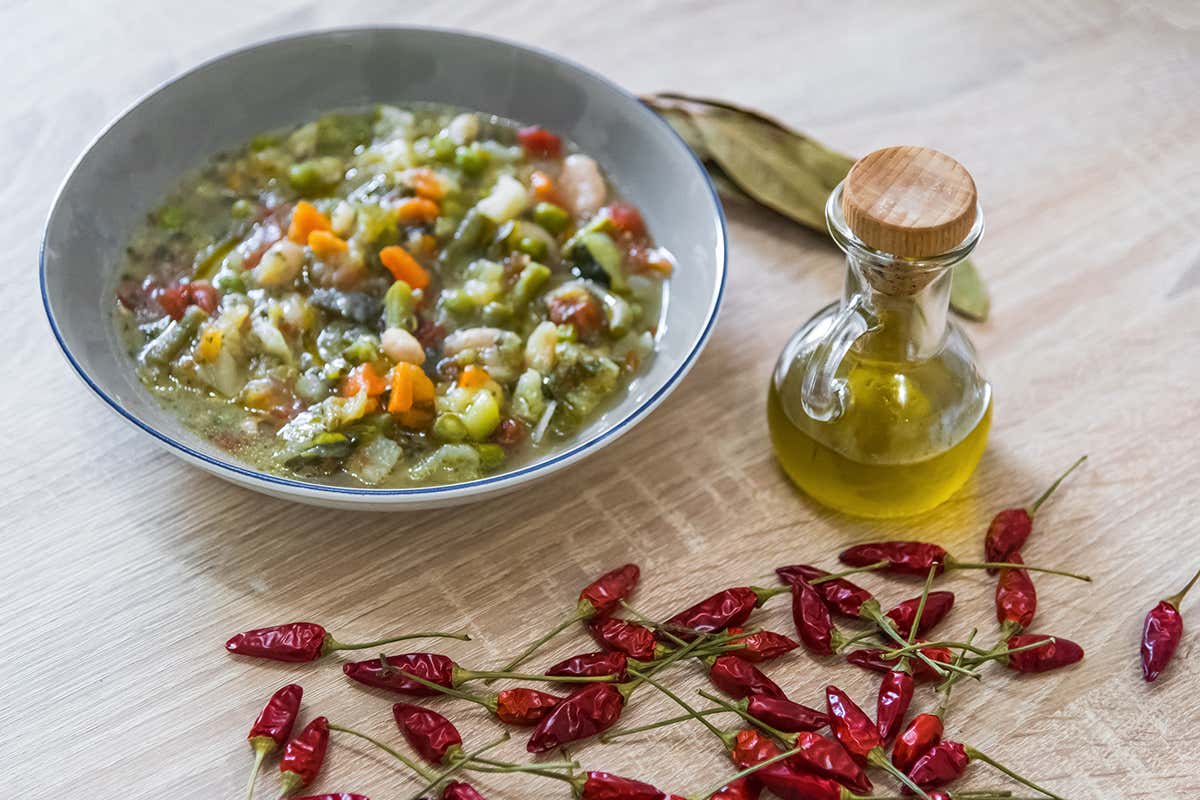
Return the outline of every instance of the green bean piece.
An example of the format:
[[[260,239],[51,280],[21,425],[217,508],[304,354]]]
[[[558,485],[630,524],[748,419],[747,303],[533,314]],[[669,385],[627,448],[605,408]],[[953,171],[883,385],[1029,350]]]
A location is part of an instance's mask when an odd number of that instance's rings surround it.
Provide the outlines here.
[[[468,294],[460,289],[449,289],[442,292],[438,301],[442,307],[453,314],[463,315],[473,313],[476,307],[474,302]]]
[[[444,265],[456,267],[461,266],[470,256],[487,239],[492,222],[473,207],[464,217],[451,239],[443,249],[440,260]]]
[[[480,457],[480,462],[483,469],[488,470],[493,469],[499,466],[504,462],[506,455],[504,449],[500,445],[492,443],[475,445]]]
[[[139,356],[140,361],[147,364],[164,364],[180,352],[196,333],[202,321],[208,318],[208,314],[202,309],[194,305],[187,308],[182,318],[172,323],[144,347]]]
[[[216,287],[223,292],[241,293],[245,293],[245,285],[242,276],[228,272],[218,276],[215,282]]]
[[[570,222],[570,216],[564,209],[552,203],[542,201],[536,205],[533,212],[533,221],[556,236],[566,230]]]
[[[433,425],[433,433],[439,439],[450,443],[460,442],[467,438],[467,429],[461,417],[455,413],[449,412],[438,415]]]
[[[386,326],[390,328],[401,328],[410,331],[416,330],[417,322],[415,312],[416,301],[411,288],[408,283],[402,280],[396,280],[384,295],[384,312]]]
[[[482,317],[485,324],[496,326],[501,325],[510,320],[513,315],[513,308],[505,302],[493,301],[486,304],[482,310]]]
[[[515,306],[522,307],[528,304],[539,293],[549,280],[552,274],[550,268],[535,261],[527,264],[518,277],[512,291],[512,299]]]
[[[439,133],[432,138],[430,142],[431,150],[436,160],[443,163],[449,163],[455,160],[456,152],[456,146],[453,140],[445,133]]]
[[[380,358],[379,343],[377,339],[371,336],[361,335],[342,351],[344,356],[350,363],[359,364],[376,361]]]

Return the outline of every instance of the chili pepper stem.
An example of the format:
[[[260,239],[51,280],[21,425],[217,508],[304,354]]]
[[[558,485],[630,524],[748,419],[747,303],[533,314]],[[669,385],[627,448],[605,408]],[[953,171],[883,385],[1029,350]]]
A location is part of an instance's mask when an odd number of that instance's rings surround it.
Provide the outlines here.
[[[944,565],[946,570],[957,569],[1002,569],[1006,568],[1027,570],[1033,572],[1056,575],[1090,583],[1093,579],[1087,575],[1050,568],[1046,568],[1011,562],[963,562],[947,558]]]
[[[427,793],[436,793],[436,789],[448,778],[465,767],[471,761],[509,740],[511,735],[505,731],[500,737],[475,751],[466,754],[454,764],[432,778],[412,800],[417,800]]]
[[[678,646],[683,646],[687,644],[685,640],[677,636],[666,626],[660,625],[641,612],[629,605],[625,600],[621,600],[620,605],[633,616],[636,621],[651,626],[655,629],[660,631]]]
[[[729,784],[755,773],[762,769],[790,758],[800,753],[802,748],[796,747],[764,760],[733,775],[729,776],[720,783],[701,793],[688,796],[687,800],[708,800],[716,793]]]
[[[886,635],[905,648],[910,644],[895,630],[889,618],[885,616],[876,601],[868,601],[862,605],[862,613],[872,620]],[[978,674],[968,669],[949,664],[934,661],[924,654],[921,649],[916,649],[915,655],[933,670],[940,677],[944,679],[947,675],[947,671],[956,672],[972,678],[978,678]],[[922,644],[921,648],[929,646]]]
[[[701,715],[698,711],[667,687],[652,678],[630,671],[637,677],[654,687],[685,710],[691,718],[701,722],[706,728],[723,742],[727,749],[733,749],[733,737],[729,733],[720,730]]]
[[[868,763],[878,767],[889,773],[915,793],[926,800],[931,800],[928,794],[901,770],[893,765],[881,747],[876,747],[866,754]]]
[[[973,760],[977,760],[987,764],[1027,787],[1041,793],[1054,800],[1065,800],[1060,796],[1047,790],[996,761],[973,747],[966,746],[965,751],[968,757]]]
[[[433,780],[435,773],[428,769],[418,764],[389,746],[369,735],[353,729],[336,724],[330,723],[328,729],[357,737],[372,744],[384,752],[390,755],[421,777],[427,780]]]
[[[252,800],[256,781],[266,756],[270,748],[255,746],[255,759],[246,789],[246,800]]]
[[[461,641],[472,641],[468,633],[420,632],[361,643],[342,643],[328,635],[322,647],[323,652],[343,651],[369,649],[380,647],[397,642],[415,639],[434,638],[454,639]]]
[[[937,573],[937,566],[933,565],[930,569],[926,579],[914,617],[908,633],[907,640],[910,646],[915,641],[920,624],[932,585]]]
[[[1200,569],[1196,573],[1182,590],[1176,594],[1164,600],[1178,610],[1183,600],[1192,588],[1200,579]]]
[[[546,634],[531,643],[515,658],[502,667],[498,672],[511,672],[526,661],[541,647],[572,625],[585,620],[595,613],[594,609],[589,604],[586,611],[582,602],[580,608],[573,614],[564,619]],[[487,681],[488,684],[499,678],[493,678]]]
[[[1028,512],[1032,518],[1041,506],[1056,490],[1063,481],[1079,466],[1089,457],[1084,455],[1078,459],[1053,482],[1031,505],[1028,509]]]
[[[609,743],[614,739],[645,732],[692,720],[698,717],[705,717],[728,712],[726,708],[697,710],[694,714],[686,714],[635,727],[619,729],[601,734],[598,738],[603,743]]]
[[[463,682],[482,679],[494,680],[507,679],[522,681],[533,681],[567,683],[582,683],[615,682],[617,677],[613,675],[591,676],[558,676],[540,675],[501,671],[483,671],[465,670],[459,669],[456,674],[458,682]],[[404,673],[407,677],[410,673]]]

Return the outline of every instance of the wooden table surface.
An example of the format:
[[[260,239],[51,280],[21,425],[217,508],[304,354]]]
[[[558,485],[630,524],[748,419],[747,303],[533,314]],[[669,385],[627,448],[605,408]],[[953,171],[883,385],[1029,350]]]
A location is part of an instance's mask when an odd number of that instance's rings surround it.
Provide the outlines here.
[[[1136,663],[1142,613],[1196,569],[1200,343],[1200,13],[1186,3],[1013,3],[805,4],[794,2],[586,4],[450,2],[400,12],[366,0],[329,4],[258,2],[48,4],[16,1],[0,8],[6,40],[0,133],[0,213],[10,245],[2,264],[4,415],[12,427],[4,452],[4,556],[0,561],[0,786],[7,797],[237,797],[251,759],[244,732],[269,692],[291,679],[304,683],[306,709],[398,741],[386,698],[348,684],[335,658],[295,668],[233,659],[220,646],[232,631],[297,618],[320,620],[349,639],[434,627],[470,629],[478,641],[444,647],[467,665],[492,665],[569,606],[588,577],[628,559],[643,566],[639,606],[659,615],[724,586],[769,581],[772,566],[801,561],[828,562],[847,543],[888,535],[937,539],[964,556],[977,556],[985,522],[999,506],[1024,501],[1082,451],[1092,458],[1041,516],[1027,559],[1069,565],[1096,576],[1091,586],[1042,577],[1039,630],[1077,638],[1090,652],[1082,666],[1040,678],[1012,679],[997,669],[958,691],[949,722],[953,735],[1021,768],[1069,798],[1178,798],[1200,791],[1199,658],[1193,635],[1160,685],[1143,685]],[[771,363],[790,331],[840,291],[840,254],[820,238],[750,209],[730,208],[731,280],[719,324],[702,359],[672,397],[633,433],[563,475],[485,507],[393,515],[335,513],[263,498],[184,465],[112,415],[70,373],[45,325],[36,289],[36,247],[53,192],[80,149],[119,111],[164,79],[235,46],[289,32],[369,22],[433,24],[481,31],[548,48],[602,72],[634,91],[673,89],[733,99],[768,111],[850,153],[896,143],[928,144],[957,156],[976,176],[989,227],[977,257],[995,295],[992,320],[969,327],[997,392],[992,440],[975,479],[942,509],[916,520],[876,525],[823,512],[792,490],[771,458],[762,406]],[[714,740],[693,724],[611,746],[592,744],[572,751],[587,766],[639,777],[680,793],[699,790],[730,770]],[[417,785],[369,749],[339,739],[316,789],[359,790],[377,799],[410,797]],[[824,684],[834,679],[871,707],[876,678],[797,653],[769,670],[796,699],[818,704]],[[964,573],[944,580],[961,598],[947,631],[993,636],[989,578]],[[566,797],[566,789],[538,779],[480,780],[490,798]],[[440,701],[477,746],[497,733],[474,708]],[[630,723],[657,719],[672,708],[648,689],[626,714]],[[917,584],[864,579],[887,600],[916,594]],[[678,668],[671,680],[688,696],[704,682],[697,668]],[[788,631],[785,603],[775,601],[760,620]],[[973,768],[971,786],[1006,785],[981,767]],[[589,646],[578,633],[555,652]],[[265,775],[259,796],[273,797],[274,774]],[[521,758],[519,737],[504,752]],[[1187,610],[1200,621],[1200,595]]]

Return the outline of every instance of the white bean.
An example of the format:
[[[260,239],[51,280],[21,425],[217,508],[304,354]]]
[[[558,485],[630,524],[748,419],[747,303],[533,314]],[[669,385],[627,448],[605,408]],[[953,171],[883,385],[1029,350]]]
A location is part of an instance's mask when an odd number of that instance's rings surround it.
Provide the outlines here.
[[[572,154],[565,159],[559,185],[560,191],[570,210],[578,217],[591,217],[603,206],[607,196],[607,188],[597,162],[590,157],[578,154]]]
[[[381,337],[381,345],[385,354],[394,362],[404,362],[419,365],[423,364],[426,358],[424,349],[416,338],[406,330],[392,327],[385,330]]]
[[[526,367],[536,370],[543,374],[549,373],[553,368],[556,358],[556,348],[558,333],[557,326],[552,322],[543,320],[530,334],[526,342],[524,357]]]
[[[480,127],[477,115],[473,113],[462,113],[452,119],[447,128],[447,132],[451,140],[458,145],[468,144],[477,138]]]

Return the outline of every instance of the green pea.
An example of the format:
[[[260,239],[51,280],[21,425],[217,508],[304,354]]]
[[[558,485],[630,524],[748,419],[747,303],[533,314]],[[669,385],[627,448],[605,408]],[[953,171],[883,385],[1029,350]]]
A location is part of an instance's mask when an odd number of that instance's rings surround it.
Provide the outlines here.
[[[241,293],[245,293],[245,285],[240,275],[230,273],[226,273],[219,276],[216,281],[217,288],[224,292]]]
[[[263,133],[252,138],[249,145],[249,149],[253,152],[257,152],[274,146],[280,143],[280,139],[277,135],[268,133]]]
[[[548,253],[548,245],[544,240],[532,237],[521,237],[518,242],[516,249],[531,256],[535,259],[544,259]]]
[[[158,222],[161,227],[170,230],[177,230],[182,226],[185,218],[185,213],[179,207],[173,206],[168,206],[161,209],[158,215]]]
[[[476,176],[482,173],[490,161],[490,153],[473,144],[468,146],[459,146],[455,152],[455,162],[467,175]]]
[[[343,350],[343,354],[350,362],[358,364],[374,361],[379,358],[378,341],[373,337],[363,335],[358,337],[355,341]]]
[[[327,156],[308,160],[294,164],[288,170],[289,181],[294,189],[302,195],[311,196],[323,193],[338,185],[344,176],[342,162],[336,157]]]
[[[555,235],[562,233],[568,226],[570,222],[570,216],[564,209],[552,203],[546,202],[539,202],[534,209],[533,218],[536,223]]]
[[[462,442],[468,435],[467,429],[461,417],[454,413],[443,413],[438,416],[433,425],[433,434],[439,439],[449,442]]]

